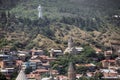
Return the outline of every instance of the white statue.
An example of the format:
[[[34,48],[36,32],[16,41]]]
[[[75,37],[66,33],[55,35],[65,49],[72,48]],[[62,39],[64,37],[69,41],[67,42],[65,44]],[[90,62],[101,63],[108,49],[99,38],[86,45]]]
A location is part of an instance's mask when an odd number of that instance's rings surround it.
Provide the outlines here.
[[[38,18],[42,18],[42,8],[40,4],[38,7]]]

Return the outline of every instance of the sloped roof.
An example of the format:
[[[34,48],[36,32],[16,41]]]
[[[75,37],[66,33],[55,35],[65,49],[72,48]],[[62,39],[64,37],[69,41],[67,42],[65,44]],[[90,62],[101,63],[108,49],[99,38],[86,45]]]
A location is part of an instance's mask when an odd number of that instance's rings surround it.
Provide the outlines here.
[[[21,70],[18,75],[16,79],[17,80],[28,80],[26,77],[26,76],[23,70]]]

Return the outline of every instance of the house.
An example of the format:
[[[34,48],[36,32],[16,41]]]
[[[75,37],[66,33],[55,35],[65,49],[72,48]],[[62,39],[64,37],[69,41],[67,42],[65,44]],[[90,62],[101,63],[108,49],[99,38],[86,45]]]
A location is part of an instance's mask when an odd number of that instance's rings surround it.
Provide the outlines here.
[[[115,51],[115,53],[119,53],[118,52],[120,49],[120,41],[119,40],[115,41],[117,40],[112,40],[111,43],[112,47]]]
[[[83,47],[76,47],[76,49],[78,52],[79,53],[83,51],[84,50]]]
[[[119,67],[120,67],[120,57],[118,57],[114,60],[116,61],[116,66]]]
[[[97,54],[102,52],[102,50],[98,48],[93,48],[96,52]]]
[[[24,70],[29,67],[30,67],[30,63],[28,62],[23,62],[21,66],[23,70]]]
[[[18,51],[18,54],[17,54],[20,60],[21,60],[25,61],[26,57],[28,57],[30,55],[29,52],[25,51]]]
[[[0,68],[7,68],[16,67],[14,65],[16,64],[15,60],[13,60],[12,56],[3,54],[0,54]]]
[[[15,68],[0,68],[0,72],[5,75],[10,74],[11,75],[15,70]]]
[[[50,68],[50,63],[48,62],[44,63],[42,63],[42,66],[47,69]]]
[[[16,65],[17,67],[22,66],[23,62],[22,60],[16,60]]]
[[[36,68],[38,68],[36,69],[41,68],[42,64],[41,60],[39,59],[33,59],[35,60],[30,59],[29,62],[32,63],[30,62],[36,63]]]
[[[6,54],[9,53],[12,46],[5,46],[1,49],[1,53],[2,52]]]
[[[28,79],[29,80],[41,80],[41,77],[39,73],[31,72],[31,73],[26,75]]]
[[[45,74],[49,73],[49,70],[45,69],[37,69],[32,72],[34,73],[42,74],[47,73]]]
[[[59,75],[58,77],[57,75],[57,80],[68,80],[68,77],[63,75]]]
[[[103,68],[108,68],[116,65],[116,61],[114,60],[103,60],[101,61],[102,65]]]
[[[10,78],[12,74],[12,73],[16,71],[15,66],[16,68],[15,64],[16,66],[16,61],[14,59],[11,55],[0,54],[0,72],[5,75],[8,80],[10,80]]]
[[[33,69],[31,70],[36,70],[37,68],[37,63],[35,62],[24,62],[22,65],[22,69],[25,70],[27,68],[31,67]]]
[[[76,78],[79,79],[81,77],[83,77],[83,74],[76,74]]]
[[[32,56],[37,56],[45,54],[44,53],[44,51],[40,49],[33,49],[31,50],[30,50],[32,54]]]
[[[103,74],[103,75],[102,79],[103,78],[106,80],[119,80],[119,78],[118,74],[115,70],[111,69],[102,69],[100,70]]]
[[[44,63],[48,62],[49,61],[50,62],[56,60],[56,58],[43,55],[39,56],[41,61]]]
[[[96,69],[96,65],[92,63],[88,64],[76,64],[77,67],[84,66],[82,67],[87,67],[90,71],[94,71]]]
[[[88,72],[86,73],[87,77],[94,77],[94,72]]]
[[[105,50],[104,55],[106,59],[110,59],[110,58],[113,53],[113,51],[111,50],[107,50],[109,51],[106,51]]]
[[[63,54],[62,50],[56,49],[52,49],[48,52],[50,52],[50,57],[62,56]]]

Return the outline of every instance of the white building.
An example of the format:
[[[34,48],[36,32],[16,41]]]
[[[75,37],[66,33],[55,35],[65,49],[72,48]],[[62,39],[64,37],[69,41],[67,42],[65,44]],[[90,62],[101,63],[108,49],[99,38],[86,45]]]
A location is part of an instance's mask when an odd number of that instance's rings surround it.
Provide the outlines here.
[[[50,52],[50,57],[54,57],[63,55],[63,54],[62,50],[56,49],[52,49],[48,52]]]

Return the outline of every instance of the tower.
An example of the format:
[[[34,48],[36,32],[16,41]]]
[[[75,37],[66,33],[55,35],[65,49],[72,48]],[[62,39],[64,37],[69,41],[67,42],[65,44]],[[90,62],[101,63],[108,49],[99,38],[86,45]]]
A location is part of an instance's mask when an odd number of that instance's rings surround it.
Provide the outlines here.
[[[54,49],[51,49],[50,56],[50,57],[54,57]]]
[[[38,18],[42,18],[42,8],[40,4],[38,7]]]
[[[16,79],[17,80],[28,80],[23,70],[21,70],[18,75]]]
[[[77,50],[74,46],[73,40],[71,36],[68,40],[68,47],[65,49],[64,54],[68,53],[71,54],[77,54]]]
[[[68,80],[76,80],[76,76],[74,68],[72,63],[70,63],[68,69]]]
[[[52,68],[49,69],[49,73],[50,75],[49,80],[54,80],[54,77],[52,73]]]
[[[73,46],[73,40],[71,36],[68,40],[68,47],[70,50]]]

